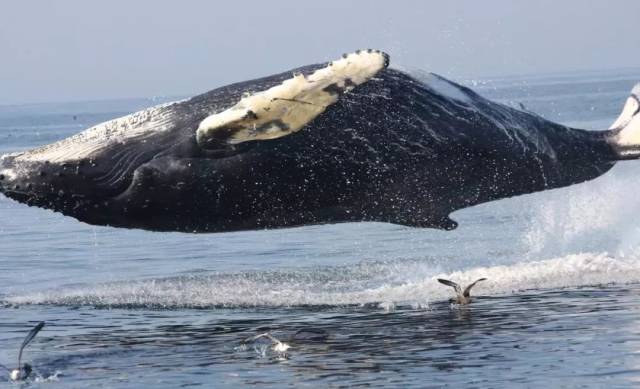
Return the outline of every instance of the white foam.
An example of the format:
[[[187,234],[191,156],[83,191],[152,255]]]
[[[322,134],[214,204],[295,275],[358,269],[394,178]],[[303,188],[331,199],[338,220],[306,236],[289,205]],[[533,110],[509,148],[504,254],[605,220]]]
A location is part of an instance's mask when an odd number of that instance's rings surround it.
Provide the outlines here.
[[[381,306],[391,307],[398,303],[421,307],[428,306],[429,301],[444,300],[452,296],[452,290],[437,283],[436,278],[448,278],[465,285],[480,277],[488,277],[486,281],[473,288],[476,295],[495,295],[516,293],[521,290],[568,287],[601,284],[638,282],[640,278],[640,262],[637,257],[616,257],[603,253],[581,253],[540,261],[522,262],[504,266],[478,267],[446,274],[433,270],[418,279],[398,283],[354,276],[340,277],[340,270],[334,273],[334,279],[328,279],[328,274],[321,271],[312,271],[306,274],[294,273],[265,273],[182,277],[132,282],[112,283],[47,291],[9,297],[5,301],[16,304],[59,304],[68,305],[158,307],[175,308],[180,307],[340,305],[382,303]],[[400,273],[414,276],[425,268],[408,266]]]
[[[578,252],[582,250],[593,250],[613,252],[617,256],[636,255],[640,246],[640,226],[636,218],[640,211],[640,204],[637,200],[637,195],[640,191],[640,182],[637,178],[637,165],[632,162],[619,164],[610,172],[594,181],[584,184],[536,195],[536,201],[531,203],[532,213],[529,226],[523,238],[528,248],[529,255],[537,258],[555,256]]]

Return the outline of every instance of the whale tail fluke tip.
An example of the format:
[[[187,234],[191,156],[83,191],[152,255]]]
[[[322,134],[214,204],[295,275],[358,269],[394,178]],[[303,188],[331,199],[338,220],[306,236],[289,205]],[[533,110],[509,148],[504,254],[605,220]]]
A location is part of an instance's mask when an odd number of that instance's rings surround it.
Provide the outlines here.
[[[640,159],[640,83],[638,83],[632,88],[630,96],[627,99],[620,115],[610,127],[610,141],[617,155],[617,158],[622,160],[627,159]]]

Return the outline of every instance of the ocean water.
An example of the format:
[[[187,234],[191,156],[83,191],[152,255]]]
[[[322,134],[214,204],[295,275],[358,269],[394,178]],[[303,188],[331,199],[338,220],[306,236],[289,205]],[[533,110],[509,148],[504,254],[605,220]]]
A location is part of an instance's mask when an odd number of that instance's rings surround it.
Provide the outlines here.
[[[634,387],[640,384],[640,270],[640,161],[619,163],[611,172],[589,183],[485,204],[452,214],[460,228],[449,232],[372,223],[314,226],[281,230],[197,235],[138,231],[90,226],[52,212],[20,205],[0,195],[0,363],[13,367],[22,338],[38,320],[48,324],[25,352],[24,360],[35,366],[33,379],[21,385],[8,382],[0,368],[0,387],[86,388],[195,387],[344,387],[348,386],[439,387],[448,385],[466,387]],[[549,119],[582,128],[603,130],[616,118],[632,86],[640,79],[640,69],[609,72],[587,72],[462,81],[487,97],[515,106],[519,104]],[[25,149],[64,138],[91,125],[165,100],[131,100],[14,106],[0,106],[0,153]],[[439,276],[465,283],[484,276],[489,279],[473,289],[478,298],[470,307],[453,307],[447,302],[453,291],[435,281]],[[243,340],[266,331],[291,346],[285,353],[273,350],[268,342]]]

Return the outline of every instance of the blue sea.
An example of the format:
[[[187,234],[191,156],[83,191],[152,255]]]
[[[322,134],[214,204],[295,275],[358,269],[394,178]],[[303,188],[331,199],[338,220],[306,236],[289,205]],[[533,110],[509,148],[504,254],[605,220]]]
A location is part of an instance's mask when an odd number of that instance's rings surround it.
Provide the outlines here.
[[[34,375],[24,384],[11,383],[0,368],[0,387],[66,388],[291,387],[444,387],[482,388],[511,387],[638,387],[640,379],[640,285],[640,161],[621,162],[604,176],[585,184],[485,204],[453,213],[459,229],[449,232],[377,223],[358,223],[263,231],[211,234],[162,233],[91,226],[49,211],[28,207],[0,196],[0,363],[13,368],[22,339],[34,324],[44,320],[47,324],[22,357],[34,366]],[[605,129],[614,121],[635,82],[640,81],[640,68],[605,72],[586,72],[459,80],[487,97],[515,107],[523,107],[554,121],[585,129]],[[166,101],[166,98],[0,106],[0,154],[30,148],[65,138],[97,123]],[[464,284],[481,277],[488,278],[472,290],[478,299],[466,307],[449,305],[453,290],[438,283],[435,278],[448,278]],[[267,340],[244,341],[266,331],[291,347],[285,353],[273,349]]]

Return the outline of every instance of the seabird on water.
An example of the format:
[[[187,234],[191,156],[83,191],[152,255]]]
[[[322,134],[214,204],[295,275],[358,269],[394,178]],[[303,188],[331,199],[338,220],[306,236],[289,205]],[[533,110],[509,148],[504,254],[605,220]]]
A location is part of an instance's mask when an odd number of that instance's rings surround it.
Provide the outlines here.
[[[463,291],[459,284],[445,279],[436,279],[441,283],[445,285],[453,287],[456,293],[456,299],[450,299],[451,302],[456,304],[465,305],[469,304],[472,300],[470,295],[470,291],[478,282],[487,280],[485,278],[481,278],[468,285]]]
[[[26,362],[23,366],[21,363],[23,351],[26,347],[35,337],[38,333],[44,326],[46,322],[39,322],[27,335],[24,340],[20,348],[18,356],[18,363],[16,369],[10,369],[0,364],[0,368],[1,367],[7,370],[12,381],[20,381],[28,378],[32,371],[32,366]]]
[[[244,340],[243,343],[248,343],[253,342],[261,338],[265,338],[269,339],[272,343],[272,350],[277,352],[282,353],[286,352],[290,347],[290,345],[286,343],[282,342],[268,333],[264,333],[254,336],[253,336]]]

